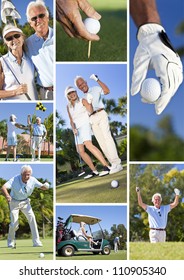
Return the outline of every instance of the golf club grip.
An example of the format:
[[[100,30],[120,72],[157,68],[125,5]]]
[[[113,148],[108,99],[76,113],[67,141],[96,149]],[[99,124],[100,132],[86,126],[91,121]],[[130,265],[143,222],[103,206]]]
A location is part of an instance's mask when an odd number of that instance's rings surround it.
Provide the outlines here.
[[[25,93],[26,96],[28,100],[31,100],[30,95],[29,97],[28,93]]]

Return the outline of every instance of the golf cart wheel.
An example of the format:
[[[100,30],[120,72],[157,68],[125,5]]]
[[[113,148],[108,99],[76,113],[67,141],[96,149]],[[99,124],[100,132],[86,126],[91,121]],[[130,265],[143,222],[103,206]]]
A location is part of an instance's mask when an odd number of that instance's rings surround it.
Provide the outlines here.
[[[109,255],[111,251],[110,247],[106,246],[102,249],[102,253],[101,251],[102,255]]]
[[[64,246],[61,250],[61,252],[62,256],[69,257],[74,255],[74,251],[75,251],[73,246],[67,245],[68,246]]]

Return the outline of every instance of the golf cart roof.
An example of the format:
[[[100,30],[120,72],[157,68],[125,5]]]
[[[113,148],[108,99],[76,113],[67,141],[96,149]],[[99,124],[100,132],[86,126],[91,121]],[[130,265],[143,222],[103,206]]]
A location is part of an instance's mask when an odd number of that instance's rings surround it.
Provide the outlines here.
[[[83,222],[87,224],[92,225],[97,223],[101,221],[101,219],[98,219],[100,218],[85,215],[73,214],[71,214],[66,221],[66,224],[70,222],[78,223]]]

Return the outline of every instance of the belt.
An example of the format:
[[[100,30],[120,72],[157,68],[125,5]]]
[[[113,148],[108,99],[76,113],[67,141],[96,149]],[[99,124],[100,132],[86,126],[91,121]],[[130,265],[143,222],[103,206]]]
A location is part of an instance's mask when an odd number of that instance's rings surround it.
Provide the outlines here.
[[[104,108],[100,108],[92,112],[89,116],[91,116],[103,110],[104,110]]]
[[[165,231],[165,229],[159,228],[150,228],[150,230],[163,231]]]
[[[32,135],[38,137],[42,137],[42,135]]]
[[[44,89],[45,90],[53,91],[53,86],[47,87],[40,86],[40,88]]]

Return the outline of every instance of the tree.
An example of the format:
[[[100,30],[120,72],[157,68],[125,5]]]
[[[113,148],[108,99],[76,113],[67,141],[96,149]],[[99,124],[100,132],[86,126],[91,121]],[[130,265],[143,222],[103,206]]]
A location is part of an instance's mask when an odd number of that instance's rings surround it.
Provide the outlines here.
[[[4,148],[4,143],[6,139],[7,141],[7,120],[3,119],[5,120],[0,121],[0,138],[1,136],[3,140],[2,143],[2,151]]]

